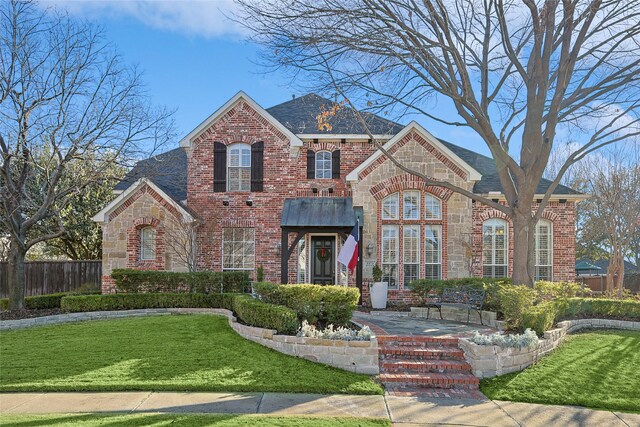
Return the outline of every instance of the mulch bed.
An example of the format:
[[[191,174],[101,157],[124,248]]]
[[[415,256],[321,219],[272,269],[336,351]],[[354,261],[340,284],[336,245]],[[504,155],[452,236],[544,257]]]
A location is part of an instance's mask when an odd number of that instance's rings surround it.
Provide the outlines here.
[[[53,309],[26,310],[8,310],[0,311],[0,320],[14,320],[39,317],[52,315],[63,314],[62,310],[58,308]]]

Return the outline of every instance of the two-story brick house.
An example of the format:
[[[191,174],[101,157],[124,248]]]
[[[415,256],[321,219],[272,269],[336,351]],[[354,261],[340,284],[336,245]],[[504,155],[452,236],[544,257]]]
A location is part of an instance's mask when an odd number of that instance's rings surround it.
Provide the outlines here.
[[[258,267],[263,266],[266,280],[288,283],[334,283],[360,287],[370,277],[374,263],[379,263],[390,286],[390,300],[407,299],[406,283],[418,278],[450,278],[472,276],[510,276],[513,245],[511,225],[502,213],[441,187],[427,186],[421,180],[403,171],[375,147],[379,142],[402,164],[436,179],[450,182],[493,199],[503,199],[493,160],[462,147],[438,139],[414,121],[405,126],[371,114],[362,115],[375,142],[352,109],[342,107],[329,121],[331,129],[318,130],[317,116],[331,107],[333,101],[311,94],[265,109],[241,91],[180,141],[180,147],[138,163],[116,187],[119,196],[94,217],[103,229],[103,292],[111,292],[114,285],[109,275],[113,268],[133,268],[184,271],[188,266],[184,252],[193,252],[192,262],[198,269],[221,270],[248,270],[253,277]],[[536,228],[536,276],[543,279],[568,280],[574,279],[575,247],[575,203],[586,197],[569,188],[559,185]],[[358,218],[361,228],[361,261],[353,276],[335,260],[342,243]],[[187,229],[192,237],[188,250],[175,243]],[[543,194],[550,182],[542,181],[538,192]]]

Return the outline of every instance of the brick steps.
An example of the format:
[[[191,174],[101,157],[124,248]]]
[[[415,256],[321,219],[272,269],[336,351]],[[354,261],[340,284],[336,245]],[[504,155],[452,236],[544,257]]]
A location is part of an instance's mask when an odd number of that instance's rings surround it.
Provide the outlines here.
[[[380,370],[389,373],[423,372],[426,373],[471,373],[471,367],[468,363],[460,361],[444,360],[427,360],[423,361],[419,360],[389,360],[385,361],[380,361]]]
[[[479,389],[479,379],[471,374],[471,366],[464,360],[464,352],[458,346],[458,339],[454,337],[438,338],[434,337],[390,336],[377,336],[379,347],[379,364],[380,372],[379,379],[384,386],[388,394],[402,396],[449,397],[479,399],[484,398]]]

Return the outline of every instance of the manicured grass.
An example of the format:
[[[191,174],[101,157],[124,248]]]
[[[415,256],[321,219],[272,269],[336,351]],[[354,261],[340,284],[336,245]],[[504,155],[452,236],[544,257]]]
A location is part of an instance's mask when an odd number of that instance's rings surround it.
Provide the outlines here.
[[[143,390],[200,391],[257,391],[362,394],[383,394],[382,388],[367,376],[348,372],[282,354],[242,338],[229,327],[226,318],[206,315],[172,315],[86,322],[2,332],[0,336],[0,391],[110,391]]]
[[[626,331],[600,331],[578,334],[567,338],[561,347],[535,365],[521,372],[501,376],[481,381],[481,391],[492,399],[526,402],[584,406],[594,408],[636,412],[640,411],[640,332]]]
[[[54,414],[49,415],[0,415],[0,425],[20,427],[51,426],[75,426],[84,427],[107,426],[130,427],[151,426],[200,427],[206,426],[229,427],[252,426],[277,427],[386,427],[391,425],[388,420],[376,419],[346,418],[289,417],[250,415],[220,415],[216,414],[198,415],[145,414],[125,415],[88,414]]]

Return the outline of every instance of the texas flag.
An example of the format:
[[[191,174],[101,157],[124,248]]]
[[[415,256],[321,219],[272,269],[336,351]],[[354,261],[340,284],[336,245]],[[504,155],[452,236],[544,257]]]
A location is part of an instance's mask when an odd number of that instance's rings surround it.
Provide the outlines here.
[[[338,256],[338,262],[348,267],[348,268],[352,274],[357,265],[358,259],[359,231],[359,220],[357,220],[355,226],[347,239],[343,245],[340,252]]]

